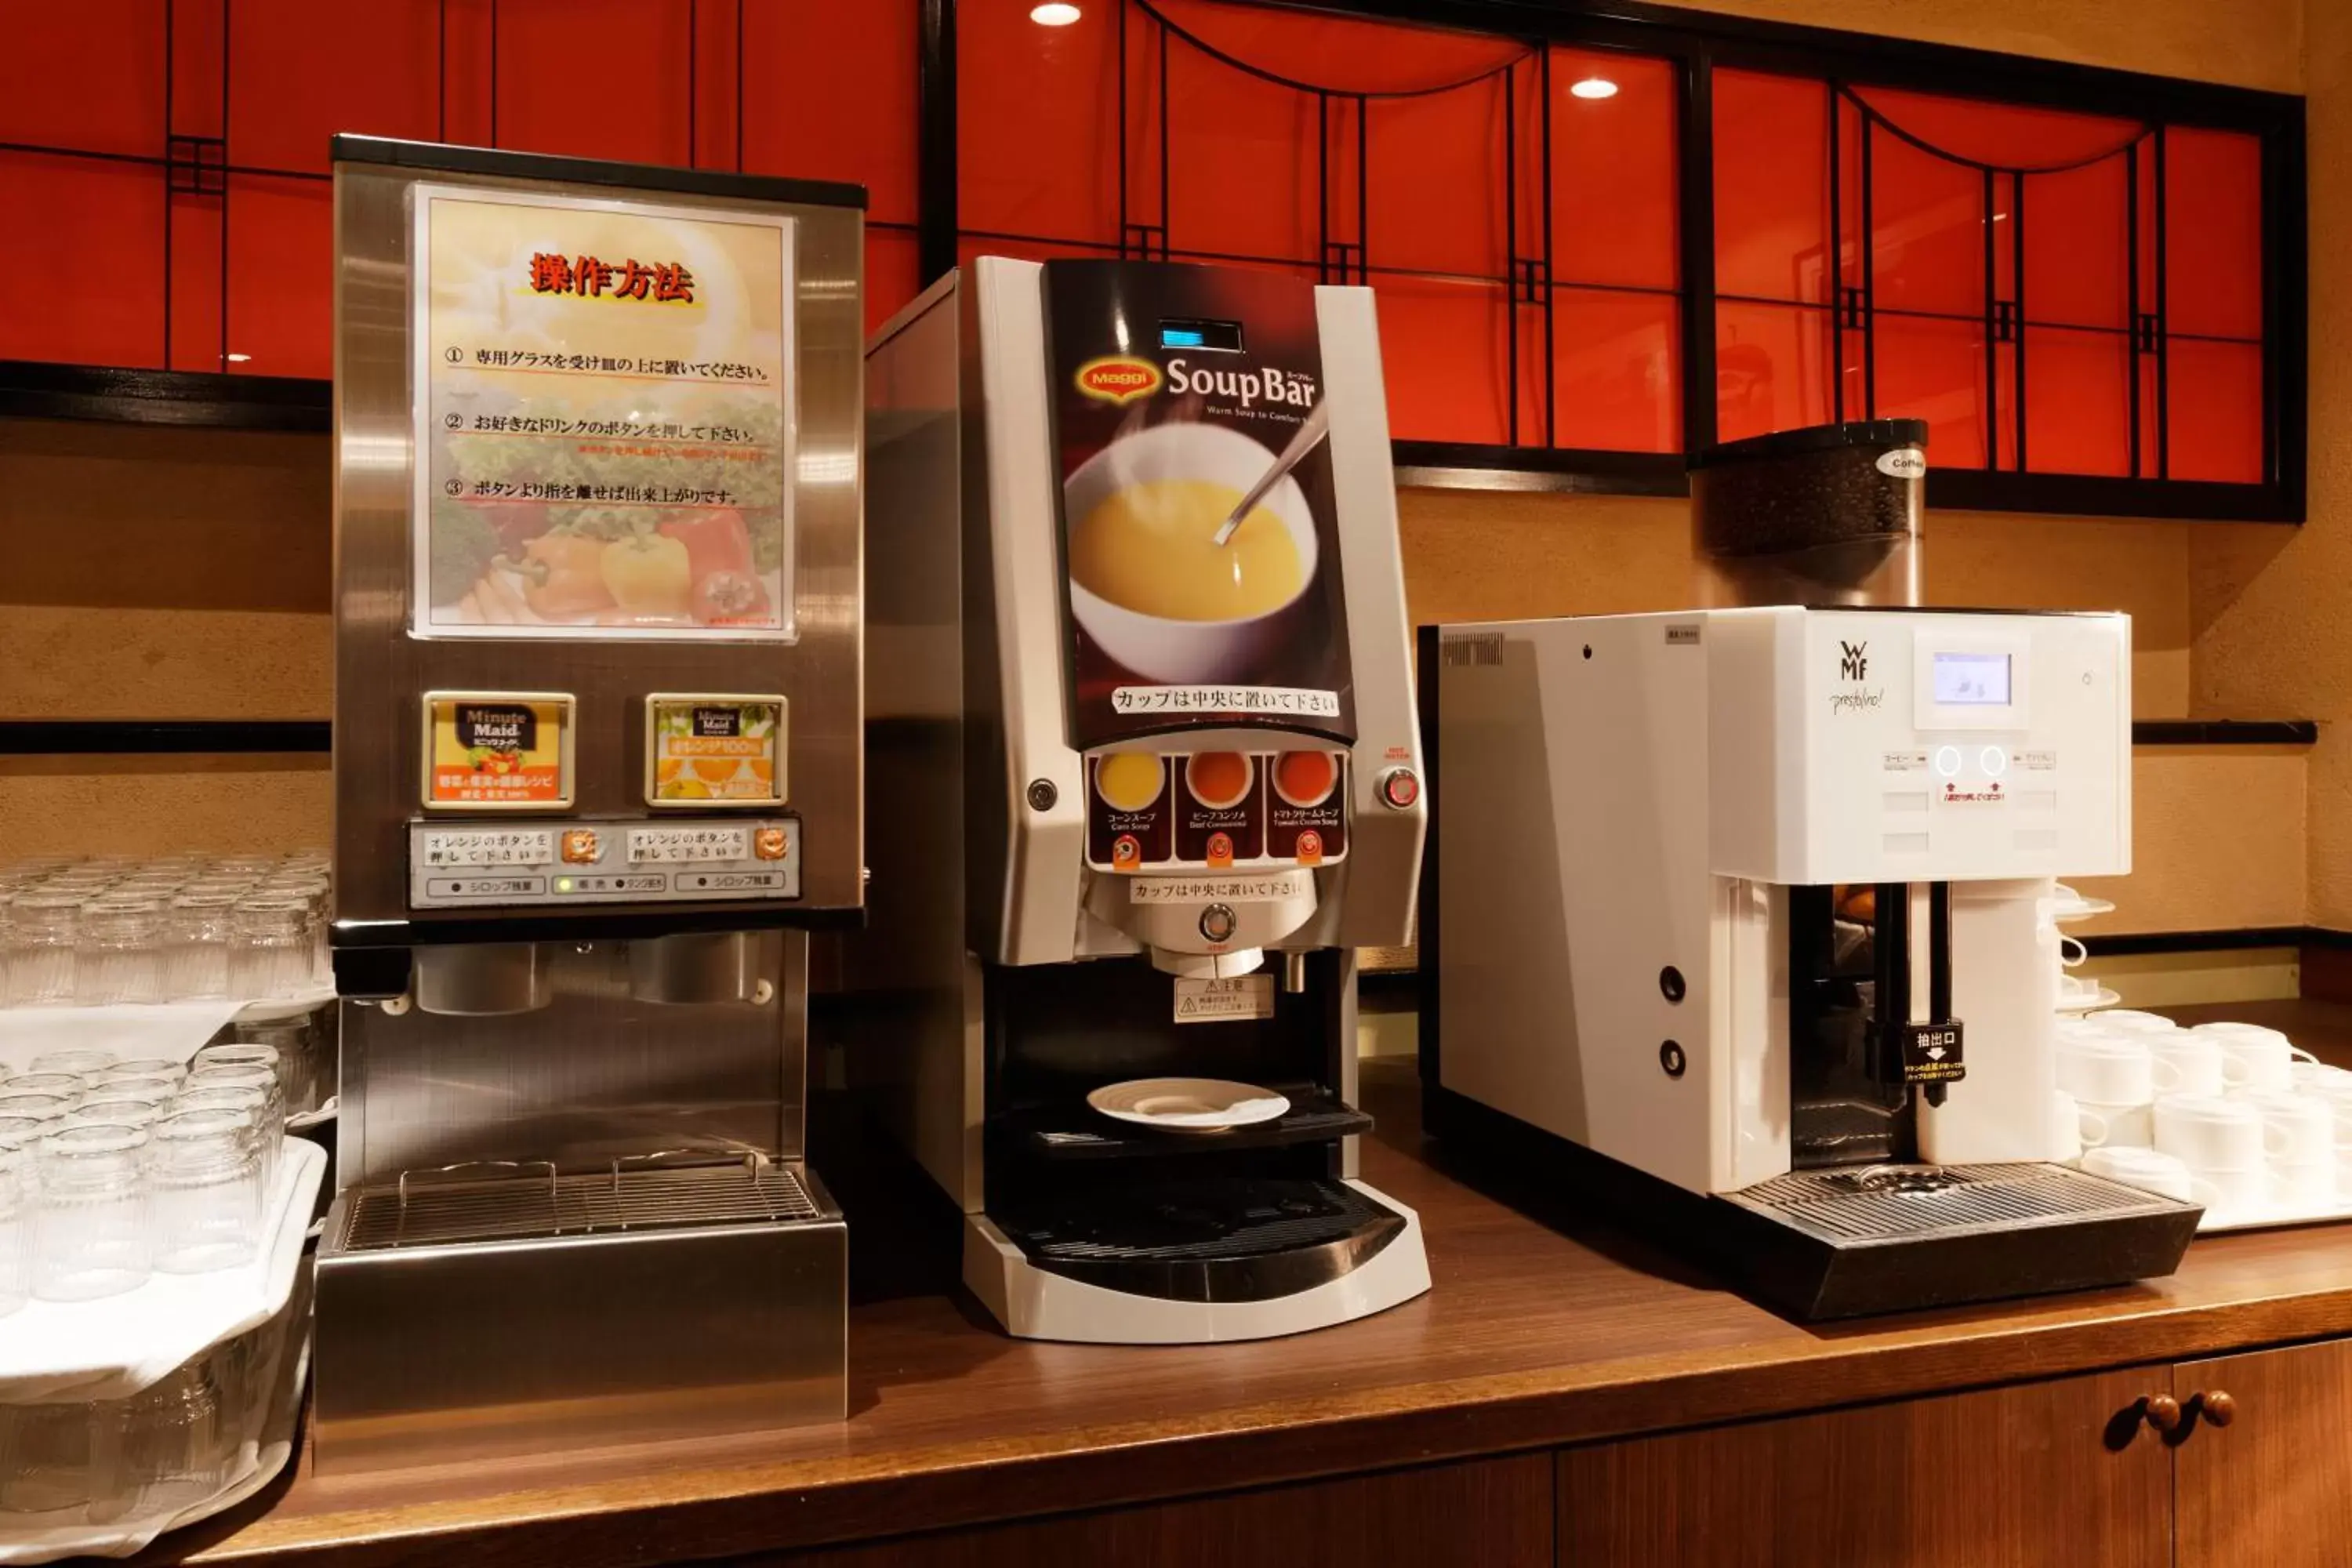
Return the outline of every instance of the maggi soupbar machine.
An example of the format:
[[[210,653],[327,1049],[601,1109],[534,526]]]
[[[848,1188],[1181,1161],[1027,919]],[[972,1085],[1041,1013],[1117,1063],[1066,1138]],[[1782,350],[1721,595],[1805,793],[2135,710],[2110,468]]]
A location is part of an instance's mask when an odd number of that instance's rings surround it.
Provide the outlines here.
[[[861,905],[861,191],[856,188],[341,137],[336,140],[336,976],[343,1005],[339,1189],[318,1256],[316,1448],[326,1471],[837,1420],[844,1412],[845,1236],[840,1213],[803,1159],[807,927],[856,920]]]
[[[1027,1337],[1128,1342],[1227,1341],[1315,1329],[1390,1307],[1429,1288],[1417,1216],[1357,1177],[1355,948],[1405,939],[1424,823],[1378,337],[1370,292],[1210,266],[984,258],[937,286],[878,334],[868,359],[874,547],[892,570],[874,583],[868,741],[874,876],[871,923],[845,953],[854,1067],[895,1068],[900,1132],[963,1214],[963,1279],[1008,1331]]]

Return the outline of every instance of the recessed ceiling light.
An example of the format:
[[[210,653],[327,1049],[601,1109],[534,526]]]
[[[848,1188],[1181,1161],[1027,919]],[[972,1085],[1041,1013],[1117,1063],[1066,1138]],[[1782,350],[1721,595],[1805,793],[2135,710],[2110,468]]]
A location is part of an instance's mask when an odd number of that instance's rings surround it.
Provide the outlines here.
[[[1615,96],[1619,89],[1618,85],[1610,79],[1595,76],[1581,79],[1574,83],[1570,89],[1573,95],[1580,99],[1594,100],[1605,100]]]
[[[249,362],[252,356],[247,353],[228,353],[224,355],[225,360],[229,363],[245,363]]]
[[[1081,15],[1078,5],[1061,0],[1052,0],[1052,2],[1034,5],[1030,14],[1031,20],[1038,25],[1049,26],[1066,26],[1079,21]]]

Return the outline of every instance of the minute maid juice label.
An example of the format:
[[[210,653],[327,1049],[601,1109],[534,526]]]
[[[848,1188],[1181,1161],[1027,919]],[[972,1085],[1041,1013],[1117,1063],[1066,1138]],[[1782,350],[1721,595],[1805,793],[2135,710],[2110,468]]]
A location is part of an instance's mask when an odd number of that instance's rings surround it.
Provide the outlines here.
[[[562,695],[427,694],[430,733],[425,804],[431,806],[489,809],[568,806],[572,802],[569,745],[572,700]]]
[[[785,798],[782,760],[785,701],[781,696],[759,697],[649,696],[648,759],[651,773],[646,798],[652,805],[779,804]]]

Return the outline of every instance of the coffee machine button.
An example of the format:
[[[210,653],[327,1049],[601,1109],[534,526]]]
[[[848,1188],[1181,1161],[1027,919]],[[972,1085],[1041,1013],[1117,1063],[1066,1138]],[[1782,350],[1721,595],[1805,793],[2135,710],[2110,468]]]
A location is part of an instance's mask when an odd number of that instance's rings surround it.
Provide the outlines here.
[[[1221,903],[1209,905],[1201,914],[1198,925],[1202,939],[1213,943],[1222,943],[1230,940],[1237,928],[1237,916],[1229,906]]]
[[[1989,777],[1998,777],[2004,773],[2008,765],[2009,758],[2004,749],[1997,745],[1989,745],[1982,749],[1979,759],[1980,769]]]
[[[1401,810],[1409,809],[1419,800],[1420,787],[1417,776],[1411,769],[1395,767],[1384,774],[1380,783],[1380,796],[1390,808]]]
[[[1958,773],[1961,765],[1961,754],[1958,746],[1945,745],[1936,751],[1934,762],[1937,772],[1942,776],[1950,777]]]

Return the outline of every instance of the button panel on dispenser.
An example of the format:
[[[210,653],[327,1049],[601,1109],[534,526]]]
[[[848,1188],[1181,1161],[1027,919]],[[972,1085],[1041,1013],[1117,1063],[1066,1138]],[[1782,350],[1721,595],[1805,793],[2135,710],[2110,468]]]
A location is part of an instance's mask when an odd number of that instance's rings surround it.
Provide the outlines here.
[[[560,823],[528,828],[410,825],[410,904],[416,909],[778,900],[800,898],[801,826],[795,816],[750,820]]]

